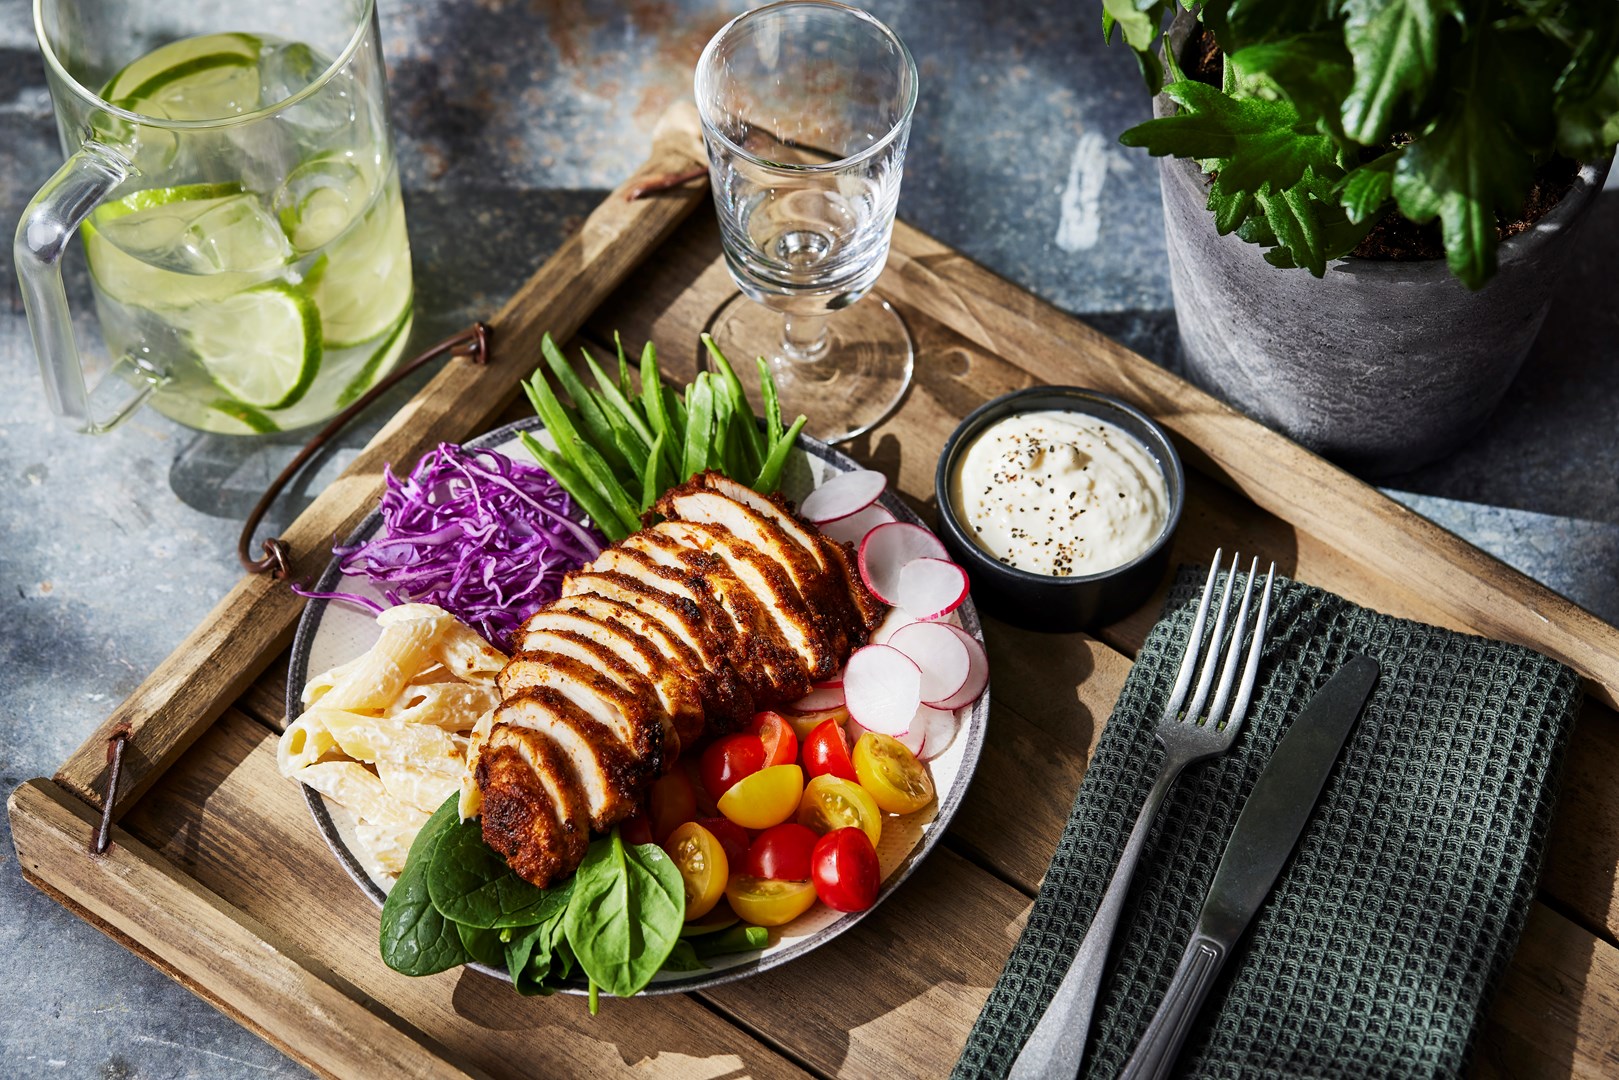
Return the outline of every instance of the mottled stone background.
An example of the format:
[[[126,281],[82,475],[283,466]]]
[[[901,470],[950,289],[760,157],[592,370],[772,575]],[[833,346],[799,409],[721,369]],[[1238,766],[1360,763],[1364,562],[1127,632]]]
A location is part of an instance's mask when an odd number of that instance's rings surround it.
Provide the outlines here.
[[[660,110],[689,91],[691,68],[706,38],[742,4],[688,0],[382,1],[381,14],[418,285],[417,340],[424,344],[495,308],[639,159]],[[241,516],[294,447],[291,437],[250,443],[196,435],[148,412],[102,439],[65,434],[47,416],[9,258],[0,261],[0,683],[0,789],[50,772],[236,580],[233,545]],[[1149,114],[1131,58],[1103,47],[1092,5],[1016,0],[874,0],[872,7],[909,42],[923,78],[900,212],[911,221],[1158,361],[1173,364],[1174,334],[1154,163],[1116,144],[1118,132]],[[1619,621],[1619,365],[1619,305],[1619,191],[1603,196],[1579,261],[1530,364],[1494,423],[1454,459],[1394,483],[1396,496],[1608,618]],[[127,1078],[294,1076],[302,1069],[21,882],[6,832],[0,857],[0,1075]],[[0,225],[10,225],[60,159],[25,0],[0,0]],[[302,499],[346,465],[351,449],[302,484]]]

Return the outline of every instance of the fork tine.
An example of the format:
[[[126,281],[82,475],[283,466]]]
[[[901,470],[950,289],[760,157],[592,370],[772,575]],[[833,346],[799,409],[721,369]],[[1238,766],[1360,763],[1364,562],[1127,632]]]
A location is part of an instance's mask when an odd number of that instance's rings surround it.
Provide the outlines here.
[[[1246,578],[1244,589],[1229,644],[1226,649],[1220,680],[1213,703],[1209,709],[1207,725],[1217,730],[1224,719],[1241,654],[1246,631],[1254,580],[1257,574],[1257,557],[1254,558]]]
[[[1252,639],[1242,677],[1242,681],[1226,729],[1233,737],[1244,720],[1250,703],[1266,633],[1270,603],[1272,594],[1275,566],[1272,562],[1269,569]]]
[[[1237,566],[1240,555],[1234,554],[1232,566],[1228,573],[1214,628],[1202,657],[1201,671],[1191,703],[1186,708],[1186,720],[1195,723],[1207,700],[1225,633]]]
[[[1216,576],[1223,557],[1223,549],[1217,548],[1212,560],[1210,569],[1172,693],[1165,711],[1166,716],[1176,716],[1187,695],[1201,650],[1201,642]]]

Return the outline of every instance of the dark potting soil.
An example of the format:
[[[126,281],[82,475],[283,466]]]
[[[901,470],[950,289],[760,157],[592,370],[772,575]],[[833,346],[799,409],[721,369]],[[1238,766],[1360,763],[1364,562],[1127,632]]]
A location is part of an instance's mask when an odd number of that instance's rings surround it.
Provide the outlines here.
[[[1422,225],[1411,222],[1395,211],[1381,219],[1351,253],[1351,257],[1395,261],[1418,261],[1444,258],[1442,231],[1437,221]],[[1563,157],[1554,157],[1541,165],[1535,174],[1522,211],[1511,222],[1497,218],[1498,239],[1502,240],[1525,231],[1547,214],[1571,190],[1579,170],[1579,164]],[[1182,52],[1182,69],[1189,78],[1217,88],[1222,87],[1223,57],[1212,33],[1200,24],[1193,29]],[[1391,147],[1410,141],[1408,136],[1401,135],[1391,141]]]

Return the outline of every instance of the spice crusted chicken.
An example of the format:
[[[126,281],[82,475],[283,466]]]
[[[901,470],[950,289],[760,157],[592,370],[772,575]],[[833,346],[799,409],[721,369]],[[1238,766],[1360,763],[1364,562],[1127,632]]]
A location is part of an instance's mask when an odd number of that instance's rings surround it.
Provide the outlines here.
[[[735,730],[760,710],[794,701],[841,668],[853,650],[864,644],[886,609],[861,582],[852,546],[833,541],[795,514],[790,504],[710,471],[666,492],[653,509],[659,521],[606,550],[590,565],[567,576],[560,598],[528,619],[513,638],[515,653],[497,679],[503,702],[471,748],[484,839],[525,879],[542,888],[577,869],[593,830],[604,830],[634,814],[650,781],[670,769],[682,750],[708,734]]]

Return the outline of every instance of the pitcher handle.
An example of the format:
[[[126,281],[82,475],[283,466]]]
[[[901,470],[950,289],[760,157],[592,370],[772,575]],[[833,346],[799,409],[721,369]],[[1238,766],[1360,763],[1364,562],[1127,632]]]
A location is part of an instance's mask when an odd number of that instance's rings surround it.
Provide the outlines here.
[[[82,145],[36,194],[19,222],[14,242],[14,259],[34,344],[52,411],[81,433],[102,433],[124,420],[153,390],[155,375],[128,357],[115,358],[112,368],[91,388],[87,387],[62,278],[60,261],[70,239],[81,224],[132,171],[127,159],[93,140]]]

